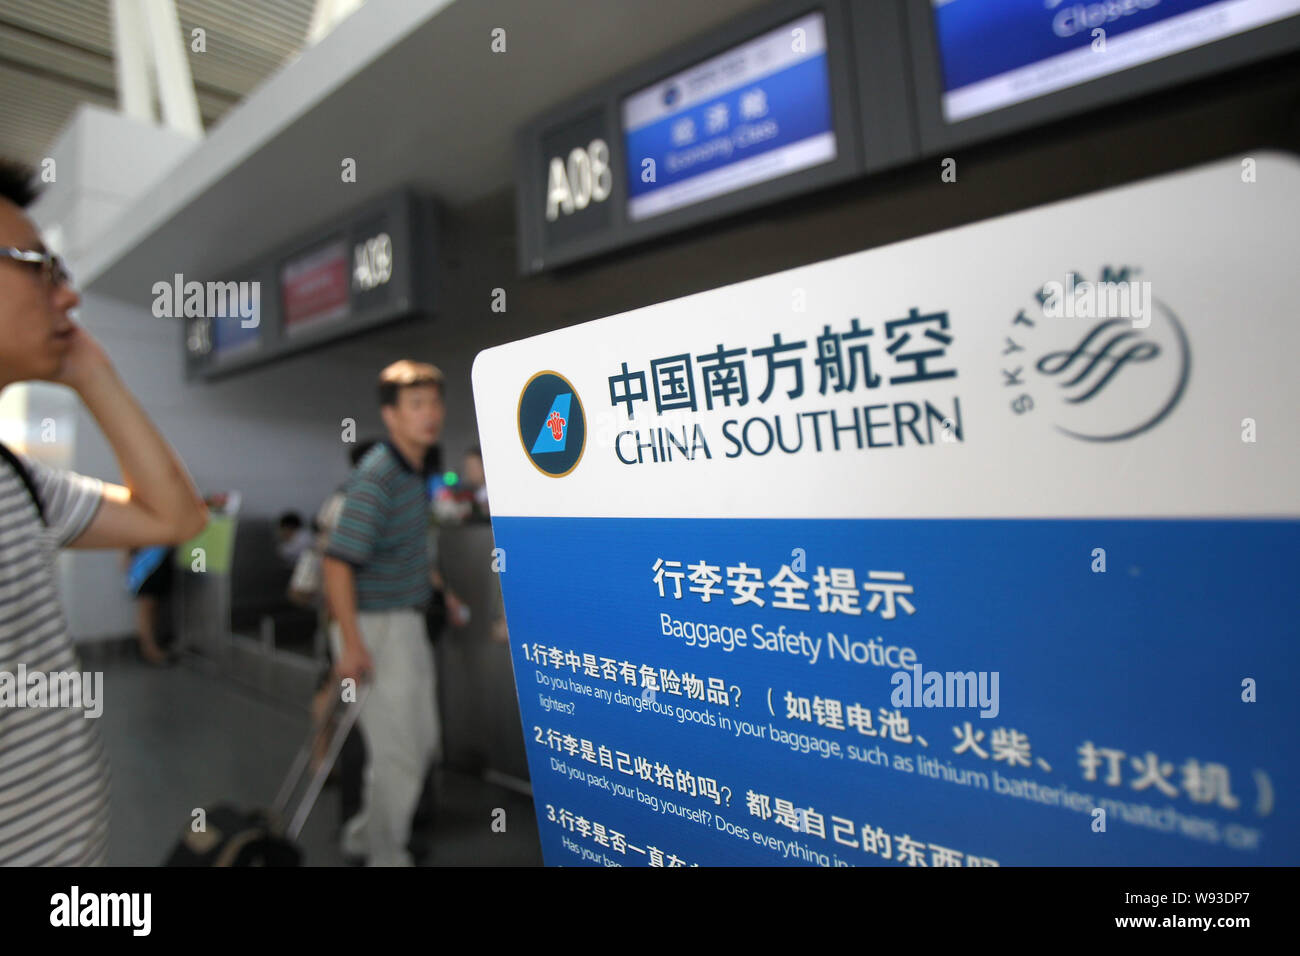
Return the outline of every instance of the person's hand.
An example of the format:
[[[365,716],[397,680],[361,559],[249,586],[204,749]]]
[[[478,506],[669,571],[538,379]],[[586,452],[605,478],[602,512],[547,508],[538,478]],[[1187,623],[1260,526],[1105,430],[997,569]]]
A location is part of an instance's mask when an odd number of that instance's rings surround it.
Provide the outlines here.
[[[46,380],[53,383],[64,385],[79,391],[87,383],[99,376],[113,371],[112,362],[104,349],[85,328],[72,321],[72,330],[67,351],[58,371]]]
[[[445,591],[445,598],[449,622],[456,628],[464,627],[468,622],[470,616],[469,607],[450,591]]]
[[[350,678],[360,683],[368,679],[373,669],[373,662],[365,646],[359,643],[345,647],[335,667],[335,675],[340,681]]]

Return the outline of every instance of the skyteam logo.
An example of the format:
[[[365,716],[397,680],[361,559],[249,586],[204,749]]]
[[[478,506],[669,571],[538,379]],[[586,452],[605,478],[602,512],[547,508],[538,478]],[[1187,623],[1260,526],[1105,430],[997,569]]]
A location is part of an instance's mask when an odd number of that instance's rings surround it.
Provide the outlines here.
[[[1150,283],[1129,281],[1142,271],[1138,267],[1104,265],[1096,282],[1072,271],[1064,275],[1065,282],[1048,281],[1008,324],[1001,353],[1001,381],[1009,407],[1018,416],[1047,423],[1063,434],[1082,441],[1111,442],[1127,440],[1155,428],[1173,412],[1186,390],[1190,375],[1190,344],[1178,316],[1162,301],[1151,296]]]
[[[545,474],[552,477],[561,477],[573,471],[582,457],[585,446],[585,415],[576,391],[567,379],[552,370],[536,373],[525,385],[519,401],[517,428],[523,448],[532,463]]]

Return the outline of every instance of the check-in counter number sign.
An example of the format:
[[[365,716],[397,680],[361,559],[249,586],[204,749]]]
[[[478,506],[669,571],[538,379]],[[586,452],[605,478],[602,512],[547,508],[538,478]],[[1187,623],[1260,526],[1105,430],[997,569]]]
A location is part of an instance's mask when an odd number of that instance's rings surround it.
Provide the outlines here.
[[[202,316],[189,324],[187,339],[187,346],[190,353],[197,356],[207,355],[211,351],[212,345],[211,340],[210,321]]]
[[[392,242],[387,233],[381,233],[377,236],[357,244],[354,249],[354,280],[357,287],[363,291],[370,290],[388,282],[392,276],[393,259]]]
[[[602,138],[592,140],[585,149],[578,147],[571,150],[566,161],[556,155],[549,163],[546,215],[548,221],[555,222],[562,213],[567,216],[586,208],[593,202],[603,202],[609,197],[612,186],[612,175],[609,164],[609,147]]]

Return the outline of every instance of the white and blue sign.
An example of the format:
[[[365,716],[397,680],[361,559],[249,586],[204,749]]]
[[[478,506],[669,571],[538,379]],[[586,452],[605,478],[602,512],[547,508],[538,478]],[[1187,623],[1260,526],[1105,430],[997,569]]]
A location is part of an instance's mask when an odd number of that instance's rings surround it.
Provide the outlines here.
[[[944,114],[948,122],[956,122],[1191,49],[1300,13],[1300,0],[1126,0],[1104,3],[1063,0],[933,0],[935,33],[944,75]]]
[[[622,107],[628,189],[628,218],[638,221],[833,160],[837,153],[828,70],[824,14],[812,13],[628,97]]]
[[[1300,705],[1293,582],[1300,576],[1300,441],[1292,425],[1300,388],[1291,368],[1299,343],[1289,260],[1300,215],[1300,163],[1262,152],[1249,185],[1235,160],[745,282],[485,351],[476,360],[473,379],[514,668],[544,855],[548,864],[912,866],[1117,865],[1293,865],[1300,861]]]

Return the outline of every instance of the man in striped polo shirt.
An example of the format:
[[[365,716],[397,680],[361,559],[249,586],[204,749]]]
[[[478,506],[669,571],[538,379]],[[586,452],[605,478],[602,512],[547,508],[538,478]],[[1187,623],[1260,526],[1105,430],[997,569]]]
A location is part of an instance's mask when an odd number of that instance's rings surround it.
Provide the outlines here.
[[[339,679],[371,679],[370,693],[359,718],[368,758],[361,812],[345,825],[343,844],[347,854],[365,857],[368,865],[412,865],[408,848],[413,814],[439,743],[433,655],[426,633],[424,613],[431,596],[431,565],[428,548],[429,509],[423,464],[427,451],[439,439],[445,415],[443,375],[435,366],[403,360],[386,367],[379,376],[379,405],[388,436],[361,459],[344,488],[344,502],[323,558],[325,592],[334,619],[331,634]]]
[[[119,461],[124,487],[54,468],[0,447],[0,865],[78,865],[103,863],[108,838],[108,771],[93,712],[52,697],[54,679],[67,686],[80,669],[58,597],[54,560],[57,547],[120,548],[178,543],[198,533],[206,523],[206,510],[183,466],[118,377],[104,350],[68,314],[80,303],[58,258],[47,252],[34,225],[22,211],[32,197],[26,177],[12,167],[0,166],[0,389],[21,381],[50,381],[73,389],[94,417]],[[43,674],[48,689],[44,699],[28,696],[33,674]]]

